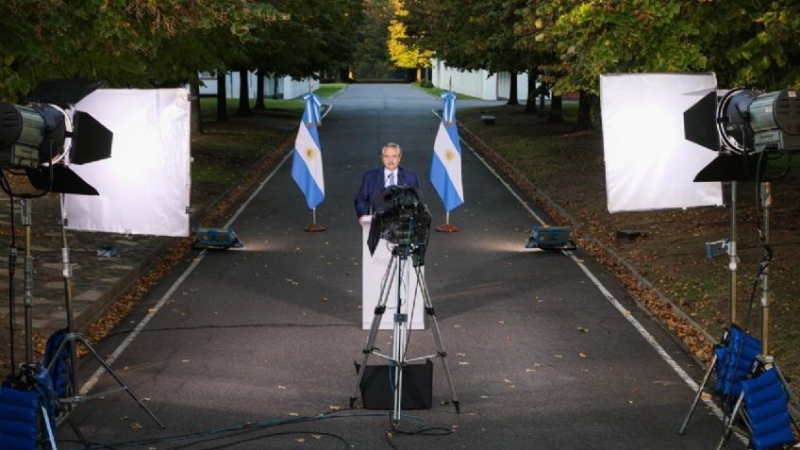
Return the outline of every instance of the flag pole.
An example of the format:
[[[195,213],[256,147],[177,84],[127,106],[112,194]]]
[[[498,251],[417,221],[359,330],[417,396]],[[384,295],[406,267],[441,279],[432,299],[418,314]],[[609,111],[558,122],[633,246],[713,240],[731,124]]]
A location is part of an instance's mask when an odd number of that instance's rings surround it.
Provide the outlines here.
[[[446,223],[439,226],[435,228],[437,230],[435,231],[451,233],[455,232],[459,232],[459,230],[456,226],[449,223],[449,212],[450,211],[446,212]]]
[[[325,227],[320,225],[316,223],[316,208],[312,208],[312,224],[305,227],[303,231],[310,232],[322,232],[326,231]]]
[[[321,148],[316,128],[321,122],[319,118],[319,103],[312,91],[312,83],[309,77],[309,92],[304,97],[305,104],[303,116],[295,143],[295,151],[292,168],[292,177],[299,186],[305,195],[307,204],[312,211],[312,224],[303,228],[305,232],[324,232],[326,228],[316,223],[316,207],[324,198],[324,182],[322,178],[322,169]]]
[[[445,223],[435,228],[436,231],[441,232],[451,233],[455,232],[459,232],[459,228],[451,224],[449,218],[450,213],[449,209],[446,213],[446,219]],[[452,94],[452,77],[449,77],[448,89]]]

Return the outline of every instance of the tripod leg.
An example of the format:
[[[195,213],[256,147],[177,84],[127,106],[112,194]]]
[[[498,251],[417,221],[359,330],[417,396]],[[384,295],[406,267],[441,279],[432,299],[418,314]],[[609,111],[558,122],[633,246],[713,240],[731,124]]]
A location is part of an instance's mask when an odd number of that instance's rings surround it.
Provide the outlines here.
[[[361,365],[358,369],[357,377],[354,389],[349,401],[350,408],[354,407],[355,402],[358,397],[360,387],[368,361],[369,357],[375,349],[374,345],[383,315],[385,311],[389,295],[388,289],[386,289],[388,277],[396,260],[392,258],[387,268],[382,285],[379,300],[376,306],[373,319],[367,341],[362,351],[363,355],[363,360]]]
[[[95,350],[81,334],[76,334],[73,336],[81,341],[81,342],[95,358],[115,380],[128,394],[161,428],[167,428],[154,414],[124,382],[110,366]]]
[[[399,424],[401,419],[402,399],[403,375],[405,348],[407,341],[407,335],[404,328],[405,324],[405,315],[400,312],[399,308],[395,315],[393,330],[393,348],[391,364],[391,368],[393,375],[393,402],[393,411],[392,420],[395,425]]]
[[[692,403],[679,429],[678,434],[683,435],[685,432],[688,425],[690,419],[701,397],[705,387],[711,375],[714,370],[716,364],[717,358],[716,353],[711,364],[706,372],[701,384],[698,388],[696,394]]]
[[[447,354],[444,348],[435,313],[424,277],[420,267],[416,267],[418,281],[422,289],[422,293],[424,301],[426,314],[430,323],[431,328],[437,349],[437,353],[442,362],[449,388],[452,402],[457,413],[460,413],[460,406],[452,380],[447,359]]]

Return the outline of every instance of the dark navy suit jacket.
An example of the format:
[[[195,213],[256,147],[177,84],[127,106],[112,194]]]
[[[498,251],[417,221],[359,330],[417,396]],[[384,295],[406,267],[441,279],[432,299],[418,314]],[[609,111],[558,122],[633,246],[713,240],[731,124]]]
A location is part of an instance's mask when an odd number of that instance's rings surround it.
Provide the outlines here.
[[[374,205],[376,200],[385,187],[384,168],[379,168],[370,170],[365,173],[362,179],[362,182],[354,201],[357,217],[359,217],[372,214]],[[419,190],[419,183],[416,174],[412,171],[399,167],[397,173],[398,180],[396,184],[399,186],[409,186]]]

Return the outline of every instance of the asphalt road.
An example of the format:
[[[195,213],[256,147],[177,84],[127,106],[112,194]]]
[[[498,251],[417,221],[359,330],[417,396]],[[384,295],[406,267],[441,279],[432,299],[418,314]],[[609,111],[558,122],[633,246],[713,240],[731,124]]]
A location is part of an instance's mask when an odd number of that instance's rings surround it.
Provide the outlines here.
[[[455,413],[440,360],[434,359],[432,408],[405,411],[399,429],[415,433],[392,432],[388,412],[347,407],[356,382],[353,361],[360,361],[368,332],[361,329],[361,233],[352,204],[363,171],[379,164],[379,148],[389,140],[403,145],[403,165],[419,173],[435,226],[445,222],[441,202],[427,179],[438,119],[432,112],[441,102],[405,85],[353,85],[336,98],[320,129],[327,197],[317,210],[317,222],[328,229],[322,233],[303,232],[312,216],[290,174],[291,158],[269,176],[238,213],[231,225],[245,246],[240,250],[197,253],[158,286],[116,333],[97,346],[99,353],[112,359],[116,372],[167,428],[163,430],[124,392],[108,393],[77,406],[69,419],[90,441],[114,448],[357,449],[684,449],[715,448],[723,424],[704,403],[697,408],[685,436],[676,433],[694,394],[690,379],[699,380],[703,370],[631,300],[606,271],[579,249],[569,253],[531,251],[524,248],[531,227],[547,217],[533,205],[526,205],[466,145],[462,151],[465,204],[451,212],[450,221],[461,229],[457,234],[431,232],[425,272],[461,410]],[[80,378],[91,385],[91,395],[119,386],[108,374],[93,377],[95,363],[89,358],[81,368]],[[424,355],[436,351],[430,329],[410,332],[411,354]],[[59,427],[60,448],[81,448],[71,427]],[[375,345],[389,352],[391,333],[380,331]],[[742,445],[732,438],[732,449]]]

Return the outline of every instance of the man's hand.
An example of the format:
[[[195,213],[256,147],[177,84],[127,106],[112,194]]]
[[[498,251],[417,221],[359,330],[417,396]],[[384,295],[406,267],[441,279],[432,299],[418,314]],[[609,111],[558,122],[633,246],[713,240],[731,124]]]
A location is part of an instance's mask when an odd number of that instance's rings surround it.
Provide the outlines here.
[[[363,226],[365,222],[370,222],[371,220],[371,216],[367,215],[363,215],[365,216],[360,216],[358,220],[360,225],[362,225]]]

